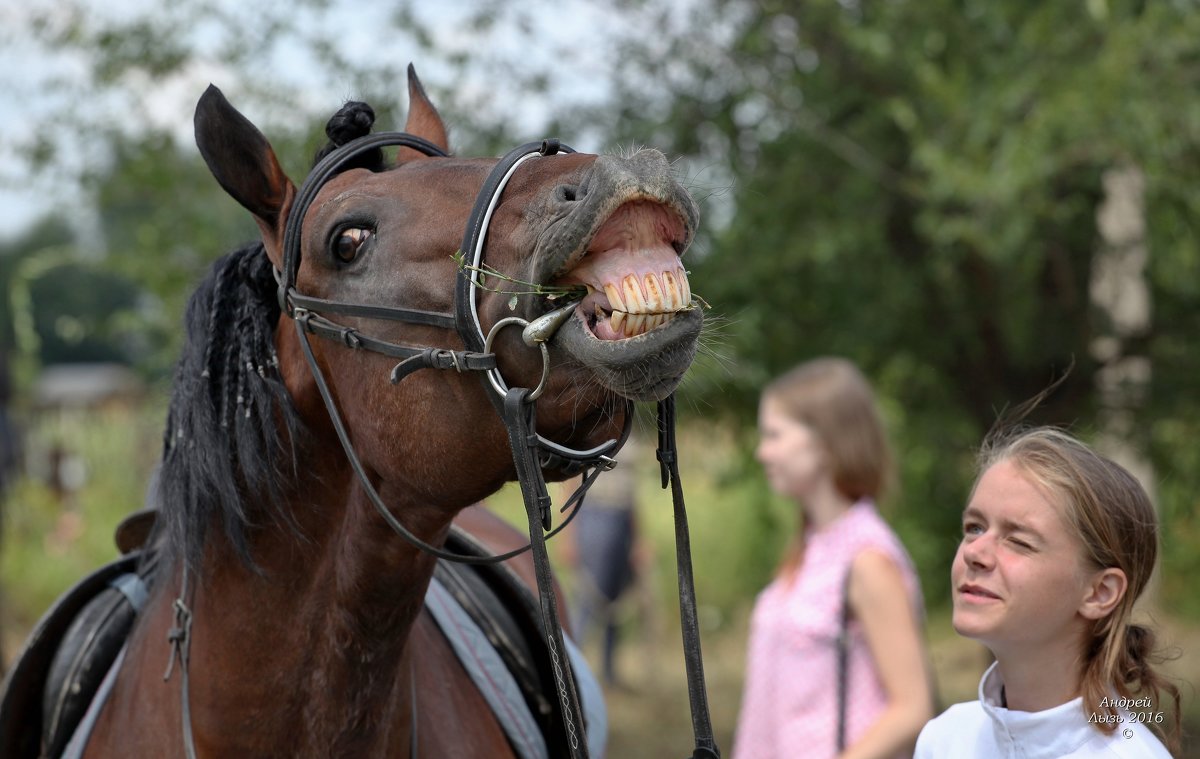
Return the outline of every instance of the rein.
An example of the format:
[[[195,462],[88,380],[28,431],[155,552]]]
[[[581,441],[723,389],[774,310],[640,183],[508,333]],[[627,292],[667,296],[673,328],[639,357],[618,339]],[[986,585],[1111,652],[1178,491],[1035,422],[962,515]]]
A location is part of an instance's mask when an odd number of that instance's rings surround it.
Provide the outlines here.
[[[469,262],[457,271],[454,314],[386,306],[332,301],[304,295],[295,288],[301,257],[301,223],[323,185],[357,155],[383,146],[405,146],[432,157],[447,157],[445,150],[422,138],[399,131],[363,136],[332,151],[315,166],[299,190],[284,231],[284,270],[276,272],[280,310],[294,321],[302,351],[347,458],[373,506],[393,531],[414,547],[440,559],[467,564],[493,564],[531,550],[536,574],[543,630],[556,680],[559,710],[573,759],[587,759],[588,751],[582,733],[580,702],[558,617],[546,540],[566,527],[582,505],[584,495],[600,473],[616,465],[612,457],[625,443],[632,427],[632,401],[627,401],[625,424],[620,436],[589,450],[576,450],[551,441],[536,432],[536,401],[544,386],[550,363],[547,343],[576,306],[574,302],[531,321],[515,317],[503,319],[484,335],[475,302],[488,227],[506,184],[524,162],[573,150],[552,139],[517,147],[498,161],[479,191],[466,227],[462,249]],[[506,425],[528,519],[530,542],[522,548],[491,557],[469,556],[433,546],[414,535],[392,514],[366,475],[310,344],[308,334],[338,341],[351,349],[363,349],[400,359],[389,375],[394,385],[410,374],[424,368],[482,372],[485,392]],[[677,564],[684,651],[695,744],[691,759],[720,759],[713,735],[704,683],[688,528],[678,468],[673,394],[658,403],[658,450],[663,488],[671,487],[675,519]],[[464,350],[403,345],[372,337],[326,318],[325,313],[456,329]],[[164,680],[169,679],[176,659],[181,671],[181,714],[186,757],[196,759],[188,691],[189,645],[192,613],[188,605],[188,565],[184,562],[179,597],[174,601],[175,623],[168,634],[172,654]],[[540,350],[543,361],[542,381],[535,389],[509,387],[499,371],[492,343],[501,328],[521,325],[525,344]],[[551,532],[551,504],[542,470],[552,466],[585,473],[581,485],[560,510],[571,514]],[[412,757],[416,755],[416,700],[413,694]]]

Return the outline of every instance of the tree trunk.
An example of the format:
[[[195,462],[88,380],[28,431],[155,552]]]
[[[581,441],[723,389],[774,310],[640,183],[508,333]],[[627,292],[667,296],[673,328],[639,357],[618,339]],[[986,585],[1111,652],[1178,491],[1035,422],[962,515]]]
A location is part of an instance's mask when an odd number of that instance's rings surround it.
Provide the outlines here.
[[[1094,378],[1100,406],[1097,445],[1102,452],[1129,470],[1141,483],[1157,507],[1153,465],[1136,440],[1136,426],[1150,386],[1152,365],[1143,348],[1152,320],[1152,299],[1146,273],[1149,255],[1147,243],[1144,198],[1145,177],[1139,167],[1123,165],[1106,170],[1103,176],[1104,198],[1096,213],[1100,244],[1092,269],[1090,295],[1101,322],[1089,350],[1099,366]],[[1155,586],[1147,588],[1146,598],[1154,597]]]

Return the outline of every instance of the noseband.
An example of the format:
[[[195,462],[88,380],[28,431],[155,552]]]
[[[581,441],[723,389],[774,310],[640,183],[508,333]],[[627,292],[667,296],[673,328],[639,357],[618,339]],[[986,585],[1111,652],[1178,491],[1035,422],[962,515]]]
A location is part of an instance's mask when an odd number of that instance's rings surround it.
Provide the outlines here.
[[[632,424],[632,401],[627,401],[624,426],[619,436],[589,450],[577,450],[551,441],[536,432],[536,400],[544,388],[550,364],[547,342],[578,304],[574,302],[529,321],[515,316],[500,320],[485,335],[477,312],[477,297],[489,224],[507,183],[525,161],[575,151],[553,139],[518,146],[500,159],[484,182],[468,219],[461,251],[464,258],[456,277],[454,314],[398,307],[327,300],[300,293],[295,285],[301,259],[301,222],[323,186],[357,156],[382,147],[401,146],[431,157],[448,157],[443,149],[423,138],[403,132],[386,132],[360,137],[330,152],[315,166],[298,191],[286,224],[283,241],[283,270],[276,272],[280,310],[294,321],[305,358],[347,458],[373,506],[392,529],[409,544],[440,559],[469,564],[492,564],[532,551],[544,629],[558,688],[558,703],[573,759],[587,759],[587,748],[576,725],[582,713],[572,671],[560,652],[566,652],[545,540],[565,528],[582,504],[584,494],[601,472],[616,466],[613,458],[628,438]],[[412,533],[394,516],[371,483],[352,443],[307,336],[311,334],[400,360],[390,374],[393,385],[421,368],[482,372],[486,394],[503,419],[507,429],[528,518],[530,542],[522,548],[492,557],[467,556],[428,544]],[[713,737],[704,684],[688,532],[678,468],[674,428],[674,395],[658,403],[658,450],[663,488],[671,487],[675,510],[676,542],[685,659],[695,741],[694,759],[719,759],[720,754]],[[328,313],[456,330],[465,349],[414,347],[375,338],[329,319]],[[525,345],[539,350],[544,364],[540,384],[532,390],[508,385],[500,372],[492,345],[499,331],[513,325],[522,327]],[[191,613],[187,605],[187,567],[185,562],[179,598],[175,602],[175,624],[168,636],[173,650],[171,664],[180,660],[184,741],[188,759],[195,759],[187,685],[188,649]],[[585,473],[581,485],[560,510],[572,512],[551,532],[551,502],[541,470],[552,467]]]

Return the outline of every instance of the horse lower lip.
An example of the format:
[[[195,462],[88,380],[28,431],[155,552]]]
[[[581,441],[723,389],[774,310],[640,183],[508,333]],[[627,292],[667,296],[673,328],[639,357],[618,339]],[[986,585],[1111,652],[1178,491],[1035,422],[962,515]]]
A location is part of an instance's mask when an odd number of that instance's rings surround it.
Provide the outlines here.
[[[557,334],[551,346],[593,372],[601,385],[626,398],[643,401],[662,399],[675,389],[695,355],[697,341],[703,321],[701,309],[693,308],[677,312],[672,319],[653,331],[631,338],[616,340],[600,340],[588,325],[585,315],[577,312],[578,319],[570,320]]]

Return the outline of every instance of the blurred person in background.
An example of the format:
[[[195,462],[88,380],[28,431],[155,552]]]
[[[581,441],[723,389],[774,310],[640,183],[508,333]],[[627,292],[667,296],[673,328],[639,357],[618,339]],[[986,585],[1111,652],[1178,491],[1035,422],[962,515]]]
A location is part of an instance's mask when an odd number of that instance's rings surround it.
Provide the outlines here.
[[[1166,759],[1171,756],[1155,732],[1159,731],[1178,752],[1180,729],[1180,691],[1154,668],[1155,632],[1148,626],[1131,622],[1132,608],[1150,579],[1157,556],[1157,517],[1146,491],[1129,472],[1064,432],[1049,427],[991,435],[980,456],[980,473],[963,516],[962,538],[951,568],[953,626],[959,634],[983,643],[997,659],[981,678],[978,700],[953,706],[923,729],[917,747],[918,759],[962,759],[972,757],[1039,759],[1095,758]],[[1174,714],[1162,711],[1162,696],[1173,699]]]
[[[852,363],[839,358],[821,358],[800,365],[769,384],[762,393],[759,411],[760,440],[756,453],[773,491],[796,502],[801,511],[800,527],[782,559],[773,581],[759,594],[751,619],[745,684],[733,749],[733,759],[891,759],[911,756],[918,733],[932,715],[933,685],[923,638],[923,607],[918,577],[906,549],[875,508],[893,472],[889,446],[871,386]]]

